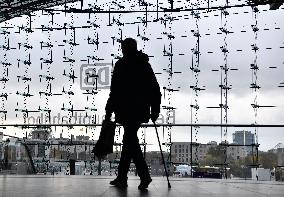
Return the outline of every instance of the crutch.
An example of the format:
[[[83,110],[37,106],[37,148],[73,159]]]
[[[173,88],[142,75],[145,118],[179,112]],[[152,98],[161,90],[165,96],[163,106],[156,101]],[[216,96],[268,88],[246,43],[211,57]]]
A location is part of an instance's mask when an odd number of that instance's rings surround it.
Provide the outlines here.
[[[153,121],[153,122],[155,129],[159,145],[160,151],[162,157],[164,168],[166,175],[168,184],[168,188],[171,188],[171,183],[170,185],[169,178],[168,171],[167,171],[165,162],[163,153],[162,152],[161,144],[160,143],[160,139],[159,139],[157,127],[155,121]]]

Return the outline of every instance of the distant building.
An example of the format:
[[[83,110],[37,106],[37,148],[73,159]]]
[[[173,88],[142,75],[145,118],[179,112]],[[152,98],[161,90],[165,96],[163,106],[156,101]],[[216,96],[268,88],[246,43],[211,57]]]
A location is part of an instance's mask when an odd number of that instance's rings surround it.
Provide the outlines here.
[[[190,162],[190,152],[191,154],[190,147],[190,142],[173,142],[172,145],[171,149],[172,157],[172,161],[178,163],[185,163],[189,164]],[[203,161],[206,159],[208,152],[211,148],[216,148],[219,146],[217,142],[213,141],[212,141],[205,144],[193,144],[192,147],[192,157],[193,163]],[[227,146],[227,150],[226,151],[228,159],[229,157],[235,160],[237,160],[245,157],[249,154],[248,153],[247,147],[243,146],[234,146],[234,144],[231,145],[233,146]],[[226,142],[222,142],[223,145]]]
[[[50,138],[51,130],[47,129],[36,129],[31,132],[32,138],[32,139],[47,140],[48,140],[49,136]]]
[[[75,137],[74,135],[71,135],[72,143],[71,140],[67,138],[63,138],[60,134],[60,138],[50,139],[50,143],[51,143],[49,150],[49,154],[48,156],[51,161],[62,161],[72,159],[84,161],[84,160],[88,160],[92,159],[92,154],[91,152],[93,148],[96,143],[96,139],[95,141],[89,139],[89,136],[80,135]]]
[[[232,158],[232,159],[236,160],[246,157],[248,154],[247,147],[243,146],[228,146],[227,149],[227,156]]]
[[[284,166],[284,148],[278,148],[277,151],[278,165],[279,166]]]
[[[28,148],[30,152],[32,157],[37,160],[41,160],[44,158],[46,158],[46,143],[50,137],[51,133],[51,131],[52,130],[48,129],[37,128],[32,131],[31,132],[30,137],[31,135],[31,139],[27,139],[26,142]]]
[[[190,142],[173,142],[171,147],[172,161],[175,162],[180,162],[189,163],[190,161],[190,152],[191,154],[190,146]]]
[[[255,136],[251,131],[247,131],[241,130],[243,131],[235,131],[233,134],[233,142],[234,144],[243,145],[248,145],[255,144]]]
[[[66,161],[70,159],[81,160],[90,160],[92,156],[91,152],[96,141],[90,140],[88,136],[81,135],[77,136],[71,135],[71,139],[69,138],[63,138],[62,134],[60,134],[60,138],[51,138],[51,129],[36,129],[31,132],[30,137],[32,138],[25,139],[25,144],[26,144],[31,155],[34,160],[39,161],[43,161],[43,160],[52,162],[57,161]],[[21,148],[17,146],[17,159],[21,159],[20,155],[25,158],[27,152],[23,146]]]
[[[282,143],[278,143],[275,147],[267,151],[270,152],[277,154],[279,148],[283,148],[284,150],[284,144]]]
[[[241,131],[235,131],[233,134],[233,144],[242,145],[251,145],[256,143],[255,139],[255,135],[250,131],[247,131],[243,130]],[[244,146],[244,150],[246,151],[246,155],[252,152],[253,151],[255,151],[255,147],[251,146]]]
[[[92,160],[93,155],[91,152],[93,148],[96,143],[96,140],[90,140],[88,136],[81,135],[76,137],[72,135],[71,138],[63,138],[61,133],[60,138],[55,138],[51,136],[51,130],[43,128],[37,128],[30,132],[28,137],[23,139],[13,138],[9,138],[4,142],[0,142],[0,159],[3,161],[0,161],[0,169],[10,170],[14,170],[13,173],[24,174],[30,173],[32,171],[30,163],[30,159],[32,159],[37,172],[44,172],[52,167],[56,166],[58,162],[67,162],[71,159],[77,160],[76,162]]]
[[[164,169],[163,162],[160,151],[151,151],[146,153],[146,162],[150,168],[150,171],[151,175],[164,175]],[[164,157],[166,163],[168,160],[169,153],[163,152]]]
[[[189,142],[173,142],[171,148],[172,158],[173,162],[190,163],[191,155],[191,143]],[[198,145],[194,143],[192,145],[192,158],[193,162],[196,161],[200,161],[205,159],[208,152],[210,148],[215,147],[217,146],[217,142],[213,141],[210,142],[206,144],[198,144]]]
[[[233,133],[233,142],[234,144],[245,145],[250,145],[255,143],[255,138],[254,134],[250,131],[246,131],[242,130],[244,131],[235,131],[235,133]]]
[[[268,152],[271,152],[277,154],[278,166],[284,166],[284,145],[283,143],[279,143],[272,149],[268,150]]]

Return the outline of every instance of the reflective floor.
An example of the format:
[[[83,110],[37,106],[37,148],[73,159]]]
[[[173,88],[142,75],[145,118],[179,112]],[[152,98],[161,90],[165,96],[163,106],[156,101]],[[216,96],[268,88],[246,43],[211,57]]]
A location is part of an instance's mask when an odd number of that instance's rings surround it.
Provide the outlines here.
[[[140,182],[138,177],[129,177],[127,189],[123,190],[117,188],[109,185],[109,181],[115,177],[105,176],[100,177],[96,176],[46,176],[40,175],[30,176],[22,176],[2,175],[0,178],[0,197],[7,197],[19,196],[36,197],[52,196],[61,197],[76,197],[93,196],[114,197],[127,196],[131,197],[140,196],[147,196],[156,197],[160,196],[173,197],[180,197],[187,196],[199,197],[203,196],[210,197],[216,196],[220,197],[222,196],[245,197],[252,196],[256,197],[261,196],[280,197],[284,197],[284,183],[272,181],[265,182],[259,181],[259,182],[248,180],[225,180],[203,179],[179,178],[171,178],[171,183],[172,187],[169,191],[167,187],[166,177],[153,177],[153,181],[150,185],[147,191],[140,192],[137,188]]]

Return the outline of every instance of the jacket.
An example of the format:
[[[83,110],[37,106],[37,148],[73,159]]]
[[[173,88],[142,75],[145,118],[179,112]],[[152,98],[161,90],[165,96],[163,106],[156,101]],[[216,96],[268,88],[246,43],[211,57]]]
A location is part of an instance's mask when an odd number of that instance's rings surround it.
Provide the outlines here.
[[[155,75],[150,65],[148,56],[140,51],[138,51],[130,55],[125,56],[118,60],[115,65],[113,72],[111,83],[109,98],[106,105],[106,112],[109,113],[115,112],[115,121],[122,124],[128,122],[133,122],[145,123],[149,121],[151,113],[159,113],[160,111],[161,97],[160,88]]]

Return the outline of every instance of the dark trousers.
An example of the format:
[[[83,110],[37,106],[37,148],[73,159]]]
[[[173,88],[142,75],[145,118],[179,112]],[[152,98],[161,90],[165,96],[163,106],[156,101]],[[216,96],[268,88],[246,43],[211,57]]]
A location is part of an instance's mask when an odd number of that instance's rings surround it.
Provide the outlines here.
[[[137,133],[140,126],[140,123],[132,123],[128,124],[123,124],[124,129],[123,144],[121,156],[118,168],[118,178],[123,180],[127,180],[127,174],[129,170],[131,160],[132,158],[138,172],[138,176],[139,176],[141,180],[145,179],[150,177],[147,164],[146,163],[144,158],[139,144],[139,140],[137,136]]]

